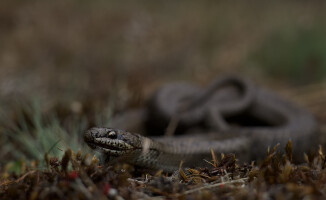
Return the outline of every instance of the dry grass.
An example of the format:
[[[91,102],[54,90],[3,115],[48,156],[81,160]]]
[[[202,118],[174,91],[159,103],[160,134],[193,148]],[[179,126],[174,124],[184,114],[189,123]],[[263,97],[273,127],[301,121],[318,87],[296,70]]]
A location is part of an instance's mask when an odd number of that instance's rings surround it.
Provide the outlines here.
[[[320,147],[317,154],[306,157],[306,163],[299,165],[291,164],[291,142],[286,146],[287,153],[283,155],[278,154],[277,145],[267,154],[266,158],[260,165],[248,164],[241,165],[237,163],[234,155],[224,155],[220,160],[212,159],[213,165],[208,168],[187,169],[186,174],[181,168],[178,174],[168,176],[159,171],[154,175],[148,174],[136,175],[133,167],[128,165],[106,166],[98,165],[98,161],[95,157],[90,158],[89,154],[82,155],[80,151],[76,154],[68,148],[61,160],[55,157],[51,158],[45,155],[46,168],[36,170],[37,164],[32,165],[20,164],[25,166],[23,171],[19,174],[8,173],[3,169],[0,181],[0,199],[7,199],[88,199],[98,198],[103,199],[109,198],[118,199],[137,199],[142,198],[147,199],[151,198],[164,199],[187,199],[191,198],[200,199],[236,199],[279,198],[286,199],[325,198],[325,190],[326,176],[325,171],[326,163],[325,156]]]

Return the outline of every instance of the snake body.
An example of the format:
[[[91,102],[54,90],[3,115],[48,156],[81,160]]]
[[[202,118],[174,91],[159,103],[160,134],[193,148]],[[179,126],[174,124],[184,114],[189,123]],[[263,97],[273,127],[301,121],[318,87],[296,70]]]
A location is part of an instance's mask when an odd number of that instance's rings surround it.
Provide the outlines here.
[[[246,126],[241,127],[237,126],[229,126],[227,122],[220,119],[227,115],[233,115],[228,110],[232,109],[232,98],[225,98],[223,93],[213,101],[207,101],[202,104],[211,105],[218,102],[227,106],[221,107],[204,106],[200,112],[200,108],[194,108],[195,112],[199,115],[203,112],[208,112],[208,127],[213,127],[204,133],[202,132],[182,135],[154,137],[145,137],[145,136],[118,129],[95,127],[90,129],[85,132],[84,139],[90,147],[103,152],[109,162],[114,162],[122,160],[138,167],[153,170],[157,170],[161,169],[168,172],[172,172],[178,169],[181,160],[184,167],[202,166],[206,163],[202,159],[211,160],[211,149],[217,154],[222,153],[234,153],[239,160],[249,162],[253,159],[262,159],[266,154],[267,147],[280,143],[281,147],[284,147],[288,140],[292,141],[294,152],[294,160],[301,161],[303,157],[303,153],[309,151],[313,145],[317,143],[317,125],[312,115],[308,112],[293,103],[281,98],[270,91],[260,88],[251,86],[242,88],[250,92],[250,102],[246,96],[239,99],[248,103],[237,102],[238,109],[233,111],[236,113],[244,112],[259,119],[263,119],[268,125]],[[186,120],[179,122],[186,125],[200,123],[200,119],[191,119],[188,117],[191,112],[185,109],[180,116],[184,115]],[[156,111],[158,115],[168,118],[169,113],[173,113],[175,111],[160,109],[156,108]],[[166,105],[166,101],[159,92],[154,97],[152,102],[160,103]],[[217,125],[211,125],[213,119],[218,119]],[[155,108],[150,105],[151,113]],[[188,89],[181,89],[180,94]],[[170,107],[175,106],[174,103],[170,103]],[[191,101],[194,102],[202,101],[199,97],[199,100]],[[226,79],[223,83],[227,80],[235,81],[232,79]],[[201,96],[209,95],[210,92]],[[145,116],[142,111],[141,116]]]

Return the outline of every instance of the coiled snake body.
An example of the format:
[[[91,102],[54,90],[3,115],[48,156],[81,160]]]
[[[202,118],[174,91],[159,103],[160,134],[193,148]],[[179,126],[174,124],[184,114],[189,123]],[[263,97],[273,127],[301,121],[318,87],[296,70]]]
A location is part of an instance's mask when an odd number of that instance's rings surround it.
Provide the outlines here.
[[[246,80],[235,76],[227,76],[217,80],[205,90],[194,86],[184,84],[168,85],[160,89],[152,98],[147,109],[124,115],[118,119],[114,127],[129,129],[126,125],[133,120],[137,122],[150,121],[159,122],[165,126],[174,118],[179,126],[186,127],[190,130],[196,125],[205,127],[205,131],[198,132],[194,131],[190,134],[169,136],[149,137],[117,129],[95,127],[85,132],[84,139],[90,147],[103,152],[109,162],[114,162],[122,159],[127,162],[139,167],[154,170],[161,169],[168,172],[178,169],[181,159],[184,167],[200,166],[206,163],[202,159],[211,160],[211,149],[216,153],[234,153],[239,160],[248,162],[254,159],[264,158],[268,146],[272,146],[280,143],[283,148],[288,140],[292,141],[294,152],[294,160],[302,161],[303,152],[307,152],[317,141],[317,126],[313,116],[302,108],[281,98],[269,91],[255,86]],[[251,125],[231,124],[240,114],[241,120],[246,122],[250,119],[258,119],[265,123],[249,123]]]

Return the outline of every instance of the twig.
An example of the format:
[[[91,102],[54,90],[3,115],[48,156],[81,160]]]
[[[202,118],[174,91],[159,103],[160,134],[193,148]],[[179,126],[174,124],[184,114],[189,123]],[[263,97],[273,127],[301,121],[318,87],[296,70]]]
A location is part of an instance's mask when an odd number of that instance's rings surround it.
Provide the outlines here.
[[[29,171],[29,172],[25,174],[21,177],[15,181],[17,183],[21,181],[27,176],[36,172],[36,170],[31,170],[33,171]]]
[[[243,183],[249,179],[247,178],[243,178],[241,179],[234,180],[227,182],[223,182],[210,185],[206,185],[201,187],[186,191],[182,193],[177,195],[178,196],[185,195],[196,192],[206,189],[210,189],[224,185],[227,185],[237,183]]]

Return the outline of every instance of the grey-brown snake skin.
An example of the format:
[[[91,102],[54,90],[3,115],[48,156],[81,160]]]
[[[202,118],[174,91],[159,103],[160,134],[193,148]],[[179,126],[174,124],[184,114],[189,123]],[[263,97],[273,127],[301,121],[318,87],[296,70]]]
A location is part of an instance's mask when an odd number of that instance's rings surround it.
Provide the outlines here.
[[[216,154],[225,153],[234,153],[239,160],[249,162],[254,159],[261,159],[265,157],[268,146],[273,146],[280,142],[280,150],[284,147],[288,140],[292,141],[294,151],[293,158],[298,161],[303,160],[303,153],[309,151],[317,142],[317,125],[312,115],[300,107],[279,97],[270,91],[257,87],[243,78],[227,76],[217,80],[206,90],[188,84],[169,85],[162,88],[153,96],[147,109],[132,111],[117,119],[113,126],[117,129],[95,127],[85,132],[84,139],[91,148],[103,152],[109,162],[115,162],[121,160],[143,169],[156,170],[161,169],[168,172],[172,172],[179,168],[180,161],[183,161],[183,167],[205,166],[203,159],[211,160],[211,148]],[[207,128],[196,133],[194,128],[191,134],[169,136],[147,137],[134,133],[127,132],[119,129],[132,130],[134,125],[144,121],[144,117],[166,124],[173,116],[177,116],[178,122],[181,126],[188,127],[198,124],[203,124]],[[243,113],[265,121],[264,125],[259,124],[246,126],[233,125],[224,119],[232,117]],[[218,95],[214,94],[215,90],[219,90]],[[131,126],[127,127],[129,121]]]

